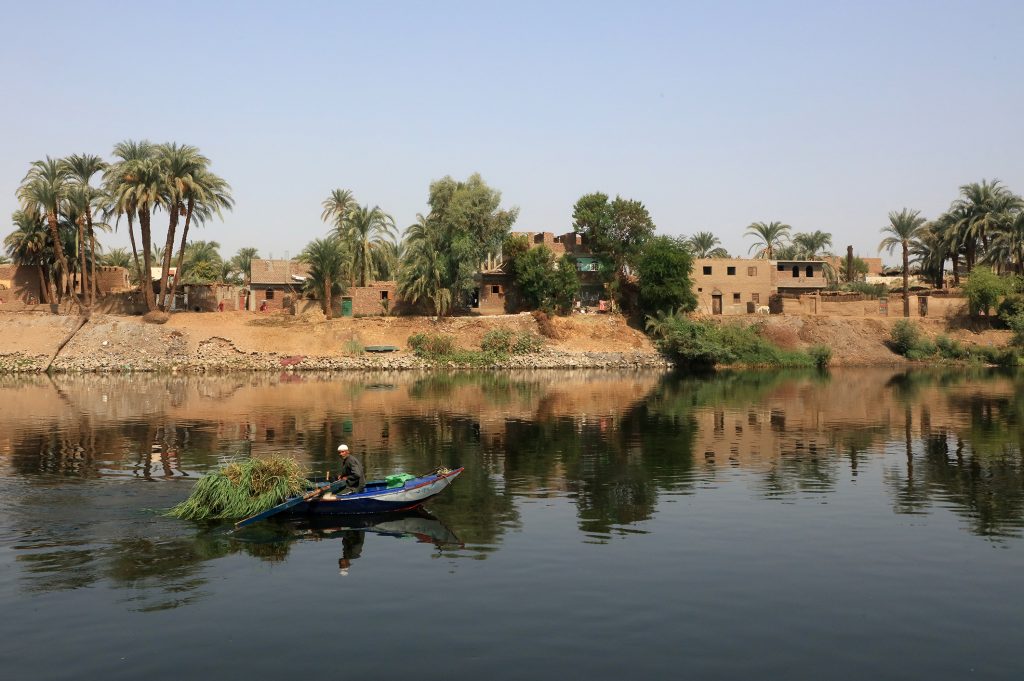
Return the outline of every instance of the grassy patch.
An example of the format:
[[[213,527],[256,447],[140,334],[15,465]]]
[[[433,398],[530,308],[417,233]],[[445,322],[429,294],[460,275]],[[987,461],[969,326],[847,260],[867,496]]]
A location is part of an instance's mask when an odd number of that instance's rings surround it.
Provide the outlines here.
[[[817,346],[813,353],[796,350],[785,350],[763,338],[759,326],[740,323],[717,324],[713,322],[692,320],[684,316],[670,315],[649,319],[647,327],[660,349],[682,365],[696,367],[712,367],[718,365],[742,365],[756,367],[805,367],[826,366],[831,356],[831,350],[823,346]]]
[[[940,335],[934,342],[924,337],[919,328],[914,322],[907,320],[899,320],[894,325],[890,333],[889,346],[894,352],[914,361],[923,361],[934,360],[952,362],[980,363],[1002,366],[1016,366],[1018,362],[1017,350],[1013,347],[1004,348],[973,346],[967,346],[945,335]],[[1021,321],[1021,339],[1024,343],[1024,320]]]

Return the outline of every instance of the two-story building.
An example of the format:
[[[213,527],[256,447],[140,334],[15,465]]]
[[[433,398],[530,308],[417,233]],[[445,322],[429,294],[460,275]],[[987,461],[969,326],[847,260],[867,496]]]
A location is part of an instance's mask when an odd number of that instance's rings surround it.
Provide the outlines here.
[[[692,277],[698,312],[714,315],[734,315],[754,313],[768,308],[770,298],[775,294],[794,295],[825,289],[828,284],[824,269],[825,263],[821,261],[793,261],[754,259],[704,258],[693,261]]]

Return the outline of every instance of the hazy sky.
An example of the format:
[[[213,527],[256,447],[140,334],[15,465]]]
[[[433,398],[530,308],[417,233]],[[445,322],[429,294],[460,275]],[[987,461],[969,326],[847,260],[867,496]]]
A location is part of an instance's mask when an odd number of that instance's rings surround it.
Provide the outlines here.
[[[324,233],[319,204],[333,187],[351,188],[361,202],[380,205],[406,227],[425,206],[429,181],[448,174],[461,178],[477,170],[522,212],[515,230],[569,231],[572,205],[581,194],[597,190],[643,200],[662,233],[684,234],[711,229],[733,253],[747,253],[743,230],[752,221],[783,220],[798,230],[832,231],[837,251],[852,243],[861,254],[874,255],[888,211],[908,206],[932,217],[947,207],[961,183],[996,177],[1024,193],[1024,2],[578,2],[270,2],[175,2],[4,2],[0,44],[3,105],[0,109],[0,214],[15,210],[15,190],[32,159],[81,152],[108,154],[117,140],[136,138],[197,144],[233,187],[237,209],[194,234],[221,242],[226,257],[245,244],[277,257],[296,254],[308,240]],[[128,244],[124,227],[106,243]]]

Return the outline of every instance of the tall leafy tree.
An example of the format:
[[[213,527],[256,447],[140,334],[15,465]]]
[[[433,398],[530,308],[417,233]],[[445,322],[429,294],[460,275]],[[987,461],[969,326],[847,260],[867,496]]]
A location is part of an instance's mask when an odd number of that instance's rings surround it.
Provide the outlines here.
[[[46,159],[34,162],[18,189],[17,194],[25,212],[44,216],[49,230],[51,241],[62,282],[62,287],[65,293],[70,292],[71,273],[59,232],[59,219],[68,191],[68,171],[59,160],[46,157]],[[51,300],[58,300],[57,293],[51,278]]]
[[[748,252],[757,250],[756,258],[774,259],[776,250],[780,248],[787,242],[789,234],[792,229],[790,225],[776,221],[770,222],[755,222],[749,225],[744,236],[752,236],[756,239]]]
[[[167,211],[168,221],[164,251],[161,266],[161,275],[157,308],[161,311],[166,311],[174,303],[168,297],[171,287],[169,277],[179,218],[185,214],[185,204],[187,195],[194,190],[194,174],[209,164],[207,159],[201,155],[196,147],[175,142],[158,145],[156,149],[156,158],[159,164],[161,188],[160,205]]]
[[[596,192],[582,197],[576,202],[573,212],[573,226],[575,231],[583,235],[584,241],[593,253],[603,261],[604,269],[609,274],[622,278],[633,265],[643,246],[654,235],[655,225],[648,211],[642,202],[618,196],[611,201],[606,193]]]
[[[644,247],[638,259],[636,266],[639,284],[640,306],[645,315],[655,315],[659,312],[664,313],[690,311],[696,307],[696,299],[690,277],[692,261],[688,244],[680,239],[660,235],[651,239]]]
[[[378,207],[357,206],[350,209],[341,221],[336,233],[339,238],[346,243],[353,260],[353,272],[357,286],[364,287],[370,281],[377,278],[379,271],[378,265],[383,254],[388,252],[387,245],[395,243],[395,224],[393,218]]]
[[[921,229],[926,223],[926,219],[920,216],[920,211],[905,208],[898,212],[894,211],[889,213],[889,224],[882,228],[882,233],[887,235],[879,245],[879,251],[884,250],[891,253],[898,248],[902,250],[903,278],[903,305],[904,317],[910,317],[909,286],[909,258],[911,243],[919,237]]]
[[[832,247],[832,234],[818,230],[812,232],[806,232],[796,233],[792,239],[793,244],[796,248],[798,258],[803,259],[814,260],[826,256],[830,254],[828,250]]]
[[[306,288],[320,299],[323,311],[327,319],[331,319],[333,314],[333,301],[335,296],[344,291],[343,282],[346,275],[346,266],[348,258],[344,245],[335,235],[310,242],[296,259],[309,266],[309,276]]]
[[[702,231],[696,233],[688,238],[685,242],[690,251],[695,258],[728,258],[729,254],[721,245],[720,239],[711,232]]]
[[[446,177],[431,184],[429,197],[430,213],[406,230],[403,258],[399,278],[399,292],[412,303],[429,299],[438,315],[444,314],[455,304],[464,304],[474,283],[474,276],[489,254],[498,252],[518,214],[518,208],[502,209],[500,192],[488,186],[479,174],[472,174],[465,182]]]

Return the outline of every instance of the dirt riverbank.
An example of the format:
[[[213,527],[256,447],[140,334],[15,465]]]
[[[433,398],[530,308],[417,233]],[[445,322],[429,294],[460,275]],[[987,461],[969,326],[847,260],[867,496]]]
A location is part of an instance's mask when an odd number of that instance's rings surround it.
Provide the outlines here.
[[[644,333],[628,325],[622,317],[599,315],[552,319],[549,327],[543,330],[530,314],[481,317],[455,317],[437,322],[421,317],[344,318],[328,321],[317,315],[294,316],[241,313],[177,313],[164,325],[145,324],[140,317],[95,315],[56,358],[52,370],[66,372],[181,371],[187,372],[230,371],[425,369],[431,366],[408,351],[408,337],[415,333],[450,334],[461,349],[479,349],[484,334],[494,329],[528,332],[544,340],[540,352],[512,357],[496,366],[503,368],[625,368],[670,366]],[[760,323],[764,337],[785,348],[798,349],[821,343],[832,348],[834,366],[874,366],[897,365],[907,362],[884,344],[896,319],[781,315],[736,321]],[[40,371],[74,324],[76,318],[28,313],[0,313],[0,373]],[[930,338],[945,333],[969,345],[1006,345],[1009,331],[974,330],[939,319],[914,320]],[[401,350],[381,355],[363,352],[362,347],[389,344]]]

